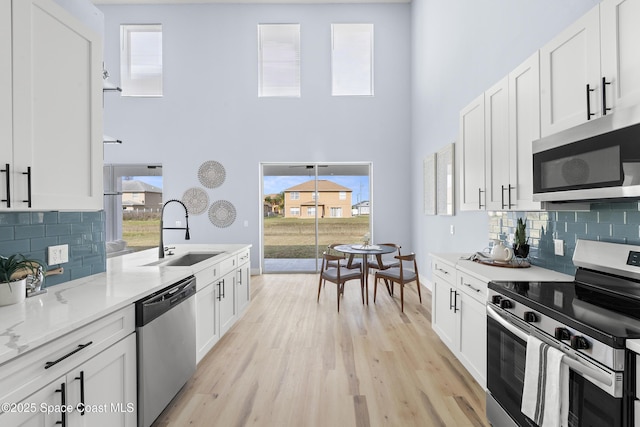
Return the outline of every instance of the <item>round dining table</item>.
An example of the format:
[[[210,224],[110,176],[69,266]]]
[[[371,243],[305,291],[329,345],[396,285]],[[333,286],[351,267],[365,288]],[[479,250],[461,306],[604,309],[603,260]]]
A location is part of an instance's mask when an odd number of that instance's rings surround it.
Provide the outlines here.
[[[340,253],[362,255],[362,271],[366,292],[366,300],[367,306],[369,301],[368,286],[368,255],[379,255],[391,253],[397,251],[397,248],[392,246],[380,245],[348,244],[334,246],[336,247],[332,248]]]

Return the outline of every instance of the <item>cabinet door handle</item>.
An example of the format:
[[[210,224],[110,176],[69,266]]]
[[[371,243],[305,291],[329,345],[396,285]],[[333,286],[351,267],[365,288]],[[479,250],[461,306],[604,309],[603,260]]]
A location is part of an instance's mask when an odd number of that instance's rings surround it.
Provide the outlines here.
[[[458,293],[455,289],[454,291],[454,295],[453,308],[454,313],[458,313],[456,312],[460,310],[458,309],[457,308],[457,299]]]
[[[52,362],[46,362],[45,365],[44,369],[48,369],[69,357],[87,347],[93,343],[91,340],[89,343],[78,345],[77,348],[56,360]]]
[[[7,198],[0,201],[5,202],[6,202],[6,207],[9,208],[11,207],[10,185],[10,165],[11,164],[7,163],[5,165],[5,169],[0,170],[0,172],[5,172],[6,174],[6,194]]]
[[[478,188],[478,196],[479,203],[478,201],[479,209],[481,209],[486,205],[484,205],[481,203],[482,195],[485,191],[484,191],[480,188]]]
[[[587,120],[590,120],[592,115],[593,117],[595,114],[596,113],[591,113],[590,102],[590,92],[596,91],[594,90],[596,89],[591,89],[589,84],[587,84],[586,87],[587,108]]]
[[[242,284],[243,283],[242,278],[242,269],[240,269],[239,271],[238,269],[239,279],[239,284]]]
[[[436,271],[437,270],[447,275],[449,274],[449,272],[443,269],[436,267]]]
[[[85,394],[84,371],[81,371],[79,376],[74,378],[77,380],[80,380],[80,402],[81,404],[80,415],[83,416],[85,415]]]
[[[218,301],[221,301],[222,297],[222,290],[221,285],[222,287],[222,283],[220,280],[217,284],[218,288],[218,298],[217,296]]]
[[[225,288],[225,279],[223,279],[222,282],[222,298],[225,298],[226,289]]]
[[[63,408],[66,407],[66,386],[64,382],[60,384],[60,388],[55,390],[56,393],[61,393],[61,404]],[[62,409],[61,414],[61,420],[56,422],[55,424],[57,425],[61,425],[64,427],[66,427],[67,423],[66,422],[66,411]]]
[[[509,183],[508,190],[508,208],[510,209],[515,206],[512,202],[511,190],[516,188],[513,185],[512,187]]]
[[[505,209],[504,195],[505,187],[504,185],[501,185],[501,205],[502,209]]]
[[[611,82],[606,82],[606,78],[602,77],[602,114],[604,117],[607,113],[607,111],[611,111],[611,108],[607,108],[606,95],[606,86],[611,84]]]
[[[23,200],[23,202],[27,203],[29,208],[33,207],[32,206],[32,199],[31,182],[32,180],[31,167],[27,167],[27,171],[22,173],[23,175],[27,175],[27,200]]]
[[[450,300],[450,310],[454,308],[454,306],[452,302],[452,295],[454,291],[451,287],[450,290],[450,296],[449,294]]]

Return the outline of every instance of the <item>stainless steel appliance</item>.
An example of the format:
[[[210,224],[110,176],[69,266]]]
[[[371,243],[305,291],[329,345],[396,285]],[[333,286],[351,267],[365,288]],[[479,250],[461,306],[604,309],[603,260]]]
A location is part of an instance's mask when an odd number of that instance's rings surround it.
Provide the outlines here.
[[[195,299],[196,285],[194,275],[157,292],[136,303],[137,359],[138,399],[138,426],[147,427],[154,421],[194,373],[196,364],[195,321]]]
[[[487,306],[487,328],[488,332],[487,355],[487,417],[493,426],[532,426],[536,424],[520,412],[526,356],[527,336],[532,335],[564,352],[563,362],[570,367],[569,390],[569,426],[594,426],[633,427],[633,402],[635,395],[635,354],[626,349],[626,340],[640,338],[640,246],[579,240],[572,260],[578,268],[573,282],[490,282]]]
[[[533,200],[538,201],[589,201],[605,199],[619,199],[631,197],[640,197],[640,124],[635,111],[621,111],[533,142]]]

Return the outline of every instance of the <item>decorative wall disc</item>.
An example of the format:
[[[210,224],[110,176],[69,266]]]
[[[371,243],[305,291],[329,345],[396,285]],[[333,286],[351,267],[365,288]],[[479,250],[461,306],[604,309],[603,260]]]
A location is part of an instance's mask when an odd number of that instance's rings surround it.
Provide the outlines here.
[[[228,201],[224,200],[220,200],[213,203],[209,209],[208,216],[213,225],[222,228],[230,226],[236,219],[236,210],[233,204]]]
[[[215,188],[220,186],[224,182],[226,175],[225,169],[223,165],[216,161],[205,161],[199,168],[198,173],[198,177],[203,186],[210,188]]]
[[[206,192],[200,188],[194,187],[185,191],[182,197],[182,202],[186,205],[189,214],[196,215],[203,214],[201,213],[205,212],[209,204],[209,198]]]

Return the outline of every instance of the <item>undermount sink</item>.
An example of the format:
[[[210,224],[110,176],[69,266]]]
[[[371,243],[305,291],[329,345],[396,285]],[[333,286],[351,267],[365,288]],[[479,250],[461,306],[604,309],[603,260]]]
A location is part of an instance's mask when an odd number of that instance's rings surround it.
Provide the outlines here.
[[[147,266],[153,266],[157,265],[170,266],[191,266],[198,263],[206,260],[213,257],[225,253],[222,251],[217,251],[215,252],[202,252],[188,253],[173,259],[161,259],[157,261],[144,265]]]

